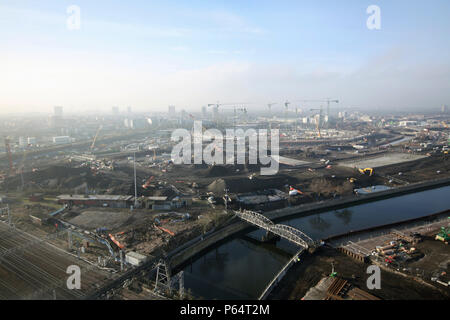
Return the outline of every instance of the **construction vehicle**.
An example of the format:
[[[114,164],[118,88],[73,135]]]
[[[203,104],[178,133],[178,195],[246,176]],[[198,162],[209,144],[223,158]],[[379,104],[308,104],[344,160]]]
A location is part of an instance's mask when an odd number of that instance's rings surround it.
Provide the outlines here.
[[[366,174],[368,171],[370,177],[371,175],[372,177],[374,170],[373,168],[366,168],[364,169],[358,168],[358,171],[362,174]]]
[[[168,229],[165,228],[157,225],[155,223],[155,227],[161,230],[162,231],[167,233],[172,236],[175,236],[175,233],[174,233]]]
[[[301,194],[303,194],[303,192],[299,191],[301,190],[296,189],[291,186],[290,187],[289,196],[293,196]]]
[[[450,228],[441,227],[441,228],[440,232],[436,235],[435,240],[438,240],[443,242],[447,245],[450,239]]]
[[[124,249],[126,247],[118,241],[112,234],[108,234],[109,237],[113,243],[117,245],[120,249]]]
[[[148,179],[147,180],[143,186],[142,184],[142,188],[146,189],[150,186],[150,182],[154,179],[154,176],[152,176]]]

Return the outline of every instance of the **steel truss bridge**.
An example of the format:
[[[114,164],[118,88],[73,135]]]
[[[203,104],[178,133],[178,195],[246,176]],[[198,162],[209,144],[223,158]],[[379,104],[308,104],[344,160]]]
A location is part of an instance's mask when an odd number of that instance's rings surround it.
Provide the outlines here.
[[[245,210],[243,211],[234,211],[235,215],[243,220],[249,223],[259,227],[283,238],[295,244],[304,248],[305,250],[311,247],[316,247],[317,244],[307,235],[301,231],[293,227],[281,224],[276,224],[272,221],[266,217],[254,211]]]

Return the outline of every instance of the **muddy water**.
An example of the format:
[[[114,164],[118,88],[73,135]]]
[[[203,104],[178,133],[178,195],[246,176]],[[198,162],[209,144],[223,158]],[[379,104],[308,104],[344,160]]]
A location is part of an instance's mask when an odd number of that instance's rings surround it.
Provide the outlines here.
[[[263,244],[253,240],[261,238],[266,232],[257,229],[247,235],[234,238],[209,251],[185,268],[185,287],[190,290],[195,296],[210,299],[256,299],[273,277],[296,251],[296,247],[285,240],[281,240],[272,244]],[[446,210],[450,208],[450,186],[440,188],[350,207],[346,208],[303,217],[294,217],[281,223],[296,227],[304,232],[314,239],[321,239],[338,234],[424,216]]]

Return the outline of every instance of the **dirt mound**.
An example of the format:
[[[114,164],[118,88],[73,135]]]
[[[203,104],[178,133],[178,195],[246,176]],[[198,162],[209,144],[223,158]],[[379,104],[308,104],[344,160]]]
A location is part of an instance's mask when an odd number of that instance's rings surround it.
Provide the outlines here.
[[[213,166],[207,170],[206,169],[205,176],[208,177],[216,177],[229,175],[235,173],[236,170],[230,166],[214,165],[216,166]]]
[[[294,184],[298,182],[296,178],[291,177],[284,175],[280,175],[272,177],[254,177],[253,179],[245,178],[224,178],[218,179],[214,181],[208,185],[207,190],[217,195],[221,195],[224,194],[224,190],[228,189],[230,193],[239,193],[254,192],[260,190],[274,188],[281,188],[287,185]]]
[[[169,188],[163,188],[165,189],[157,190],[155,191],[153,195],[154,196],[166,196],[170,199],[177,196],[178,194],[173,189]]]
[[[218,177],[234,175],[244,172],[248,171],[244,165],[215,165],[211,167],[204,173],[205,178],[206,177]]]
[[[36,187],[40,189],[51,188],[49,189],[70,190],[79,189],[80,187],[92,189],[107,189],[116,185],[112,179],[101,173],[94,176],[89,168],[76,168],[61,166],[50,166],[52,167],[34,172],[29,172],[23,173],[23,180],[26,187]],[[14,190],[22,186],[22,180],[20,174],[12,177],[7,178],[4,183],[4,188],[10,189]]]

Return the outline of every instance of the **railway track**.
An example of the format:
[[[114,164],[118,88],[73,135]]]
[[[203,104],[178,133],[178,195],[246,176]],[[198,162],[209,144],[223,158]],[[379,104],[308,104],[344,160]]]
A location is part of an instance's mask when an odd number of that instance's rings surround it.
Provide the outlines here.
[[[109,280],[106,273],[68,254],[58,250],[44,241],[37,243],[35,238],[22,232],[10,229],[7,225],[0,222],[0,299],[24,299],[28,298],[37,299],[52,299],[56,293],[56,299],[81,299],[89,292],[93,290],[107,280]],[[65,282],[68,276],[66,273],[67,267],[71,265],[79,265],[82,271],[81,286],[81,290],[70,290],[66,288]],[[17,247],[21,248],[18,250],[10,250]]]

